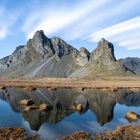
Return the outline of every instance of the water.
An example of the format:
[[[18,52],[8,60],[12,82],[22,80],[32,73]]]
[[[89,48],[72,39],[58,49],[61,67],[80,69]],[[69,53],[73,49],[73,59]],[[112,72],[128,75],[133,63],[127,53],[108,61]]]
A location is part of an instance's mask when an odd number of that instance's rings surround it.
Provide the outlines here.
[[[140,93],[134,93],[128,92],[124,90],[116,93],[110,93],[108,92],[104,93],[100,91],[94,90],[87,90],[83,91],[77,90],[59,89],[56,91],[49,91],[46,89],[39,89],[36,91],[28,91],[20,89],[16,89],[9,88],[9,89],[0,91],[0,128],[7,127],[23,127],[28,131],[32,131],[36,132],[45,139],[53,140],[54,139],[59,138],[65,135],[68,135],[76,131],[86,131],[95,134],[99,132],[103,132],[114,129],[118,126],[124,125],[129,123],[123,116],[129,111],[133,111],[140,114]],[[28,112],[23,111],[19,104],[20,100],[29,98],[33,100],[37,104],[44,103],[48,103],[53,105],[53,109],[47,112],[32,111]],[[85,109],[82,113],[74,112],[68,108],[75,102],[81,102],[84,106],[87,102]],[[139,121],[131,123],[133,125],[140,124],[140,119]]]

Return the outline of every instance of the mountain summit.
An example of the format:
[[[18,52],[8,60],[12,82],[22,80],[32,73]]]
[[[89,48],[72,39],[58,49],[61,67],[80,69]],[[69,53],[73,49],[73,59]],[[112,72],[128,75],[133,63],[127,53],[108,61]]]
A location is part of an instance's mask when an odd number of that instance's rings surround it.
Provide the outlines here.
[[[121,74],[122,73],[126,72],[128,70],[116,60],[114,53],[114,47],[112,43],[110,42],[109,42],[103,38],[102,38],[99,42],[96,49],[92,52],[91,53],[91,57],[90,61],[93,68],[98,72],[106,72],[110,71],[112,73],[116,73],[116,72]]]
[[[107,75],[124,75],[128,73],[132,73],[128,68],[121,63],[120,62],[116,60],[114,53],[114,48],[113,44],[104,39],[100,40],[96,49],[90,53],[86,48],[82,47],[81,47],[79,51],[61,39],[57,37],[49,38],[46,36],[42,30],[38,31],[36,31],[32,39],[29,39],[26,45],[22,45],[16,48],[16,49],[11,55],[0,60],[0,75],[2,76],[15,77],[24,77],[28,78],[41,77],[92,77],[98,75],[106,74]]]

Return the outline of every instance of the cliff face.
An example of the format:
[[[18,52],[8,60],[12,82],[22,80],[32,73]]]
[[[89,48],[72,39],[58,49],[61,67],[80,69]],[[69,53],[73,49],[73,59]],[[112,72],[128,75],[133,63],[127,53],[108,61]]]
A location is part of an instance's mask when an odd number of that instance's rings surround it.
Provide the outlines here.
[[[126,71],[125,67],[122,65],[118,63],[118,60],[117,62],[114,54],[114,48],[113,44],[104,39],[101,39],[98,44],[97,48],[91,53],[91,57],[90,61],[92,66],[96,71],[100,72],[109,71],[113,73],[122,73]]]
[[[100,40],[97,47],[93,52],[90,53],[86,48],[82,47],[79,51],[70,45],[65,42],[61,39],[57,37],[50,38],[46,37],[43,31],[42,30],[36,32],[32,39],[29,40],[25,46],[21,46],[17,47],[15,51],[9,56],[0,60],[0,75],[2,76],[15,77],[24,77],[28,78],[32,77],[49,77],[47,76],[56,77],[69,77],[67,76],[76,77],[81,77],[95,75],[103,73],[109,74],[126,74],[126,71],[130,71],[124,65],[117,61],[114,55],[114,49],[113,44],[103,39]]]

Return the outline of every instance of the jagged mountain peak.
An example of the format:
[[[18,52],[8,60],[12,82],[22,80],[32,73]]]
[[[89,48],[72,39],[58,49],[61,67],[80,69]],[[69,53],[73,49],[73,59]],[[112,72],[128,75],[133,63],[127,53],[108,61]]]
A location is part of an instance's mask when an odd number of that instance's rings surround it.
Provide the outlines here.
[[[81,47],[79,50],[80,55],[84,57],[84,56],[88,57],[88,60],[90,56],[90,52],[84,47]]]
[[[44,36],[45,35],[43,30],[39,30],[35,32],[34,36]]]
[[[12,53],[15,53],[19,51],[24,48],[24,45],[19,45],[21,46],[16,47],[15,51]]]
[[[96,48],[91,54],[94,60],[97,60],[98,58],[111,59],[112,61],[116,61],[116,59],[114,53],[114,47],[112,43],[108,41],[103,38],[98,42],[97,48]]]
[[[114,47],[112,43],[103,38],[98,42],[97,48],[92,52],[91,53],[90,58],[90,62],[92,66],[93,68],[94,66],[94,70],[100,73],[108,72],[113,73],[120,74],[125,73],[126,69],[125,67],[116,60],[114,53]]]
[[[59,44],[65,41],[60,38],[55,36],[52,38],[50,39],[57,44]]]
[[[90,57],[90,53],[86,48],[82,47],[79,49],[79,51],[76,58],[76,63],[80,66],[85,66],[89,61]]]
[[[32,47],[44,47],[44,43],[45,44],[49,42],[49,38],[45,35],[43,30],[38,30],[40,31],[36,31],[33,37],[33,38],[28,41],[31,41],[32,40],[32,42],[34,46]]]
[[[90,53],[86,48],[82,47],[81,47],[79,51],[75,48],[65,42],[65,41],[58,37],[48,38],[42,30],[38,30],[40,31],[36,31],[32,39],[29,39],[26,45],[17,47],[15,51],[9,56],[6,58],[0,60],[0,70],[4,72],[6,75],[15,76],[35,77],[37,76],[42,77],[46,76],[65,77],[73,75],[78,75],[82,77],[89,75],[105,72],[108,73],[125,73],[126,69],[124,66],[117,61],[114,55],[114,47],[112,43],[103,38],[99,41],[97,48],[92,52]]]
[[[40,31],[36,31],[34,37],[30,40],[29,41],[29,45],[26,46],[31,47],[33,47],[36,51],[37,52],[44,58],[45,57],[49,57],[53,55],[55,55],[57,60],[58,60],[64,55],[66,55],[74,52],[75,51],[77,50],[70,45],[65,42],[65,41],[58,37],[48,38],[44,33],[42,30],[38,30]]]
[[[54,51],[52,47],[50,39],[46,36],[42,30],[38,30],[40,31],[36,31],[33,37],[33,38],[28,41],[26,46],[29,52],[30,51],[34,51],[34,53],[39,54],[37,55],[41,58],[44,58],[46,54],[50,54],[49,55],[54,53]]]

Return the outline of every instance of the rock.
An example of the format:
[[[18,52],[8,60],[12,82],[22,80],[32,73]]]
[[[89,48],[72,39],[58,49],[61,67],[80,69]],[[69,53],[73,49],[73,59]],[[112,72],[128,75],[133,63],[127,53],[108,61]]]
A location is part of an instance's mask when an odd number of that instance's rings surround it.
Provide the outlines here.
[[[40,105],[39,106],[39,110],[42,111],[47,110],[48,106],[47,104],[42,104]]]
[[[35,32],[35,34],[32,39],[29,39],[26,45],[18,47],[14,53],[6,58],[0,60],[0,75],[4,75],[10,77],[37,77],[52,76],[56,76],[65,77],[74,70],[76,66],[73,65],[75,65],[74,60],[75,62],[75,58],[74,58],[78,51],[70,45],[65,42],[61,39],[56,37],[50,38],[47,37],[42,30]]]
[[[90,62],[95,71],[99,72],[98,73],[102,72],[101,73],[105,72],[109,73],[107,72],[113,73],[117,75],[118,74],[125,73],[126,70],[124,66],[119,63],[116,59],[114,53],[114,48],[113,44],[104,39],[101,39],[98,44],[97,48],[92,52],[91,51]]]
[[[135,74],[140,76],[140,58],[134,57],[127,57],[129,58],[121,59],[118,61],[120,62],[127,68],[131,71],[135,73]]]
[[[4,86],[0,86],[0,89],[5,90],[6,90],[6,87]]]
[[[60,140],[93,140],[91,135],[89,133],[83,132],[77,132],[75,133],[70,136],[65,136]]]
[[[44,103],[39,105],[33,105],[35,104],[28,106],[30,105],[26,106],[23,107],[24,111],[37,110],[42,111],[46,111],[51,109],[53,107],[49,105],[48,105]],[[24,100],[22,100],[22,104],[26,105],[26,101]]]
[[[48,105],[44,103],[45,104],[40,104],[39,107],[39,111],[46,111],[51,109],[53,107],[49,105]]]
[[[9,56],[5,57],[1,59],[0,60],[0,69],[3,70],[7,68],[7,63],[9,59]]]
[[[71,54],[75,53],[73,52],[77,50],[75,49],[71,46],[69,45],[61,39],[57,37],[53,37],[51,40],[52,45],[54,49],[56,58],[59,62],[60,61],[62,57],[67,55]]]
[[[45,57],[49,57],[53,55],[54,54],[54,50],[51,43],[51,40],[45,36],[44,32],[41,30],[40,31],[36,31],[35,34],[32,39],[30,44],[26,46],[29,48],[30,48],[30,47],[35,49],[36,53],[38,53],[39,57],[43,58]]]
[[[24,111],[28,111],[35,110],[39,109],[39,106],[33,105],[29,106],[26,106],[24,109]]]
[[[24,90],[31,91],[36,91],[38,89],[35,87],[25,87]]]
[[[133,126],[129,125],[124,126],[118,127],[117,128],[117,129],[111,132],[107,132],[104,136],[99,135],[101,136],[95,138],[98,140],[105,140],[103,139],[107,140],[105,139],[109,140],[107,139],[116,140],[139,140],[140,136],[140,125]]]
[[[139,115],[134,112],[127,112],[125,116],[126,119],[130,122],[137,121],[140,117],[140,115]]]
[[[8,69],[9,68],[14,67],[18,65],[22,65],[22,64],[24,60],[23,61],[24,57],[24,51],[25,53],[24,45],[21,45],[17,47],[16,50],[11,54],[13,55],[10,55],[6,63]]]
[[[104,58],[104,59],[101,60],[105,61],[104,60],[105,58],[106,62],[107,60],[111,61],[109,60],[116,61],[116,59],[114,53],[114,48],[113,44],[109,42],[103,38],[99,41],[99,42],[96,49],[91,53],[91,59],[94,61],[100,59],[100,58]]]
[[[76,106],[77,110],[78,108],[82,110],[86,110],[88,107],[88,100],[84,97],[86,96],[81,95],[77,96],[74,100],[73,105]]]
[[[56,91],[58,89],[54,87],[49,87],[51,88],[47,88],[49,92],[50,91]]]
[[[24,137],[25,133],[25,130],[22,128],[3,128],[5,129],[0,129],[0,139],[4,140],[9,139],[9,140],[18,139],[22,140],[26,137]]]
[[[83,48],[80,48],[80,50],[76,58],[76,62],[79,66],[83,66],[87,64],[89,60],[90,55],[89,51],[85,48],[81,47]]]
[[[82,112],[83,108],[82,104],[76,104],[78,105],[73,105],[72,108],[74,111]]]
[[[34,102],[32,100],[28,99],[23,99],[25,100],[21,100],[20,103],[22,105],[30,106],[34,104]]]
[[[78,95],[80,96],[77,96],[74,100],[72,107],[72,108],[74,111],[83,112],[87,110],[88,106],[88,100],[82,95]]]
[[[97,48],[90,54],[88,50],[82,47],[79,51],[70,45],[68,44],[63,40],[57,37],[49,38],[46,36],[42,30],[38,31],[36,31],[32,39],[29,39],[26,45],[21,45],[18,47],[16,49],[11,55],[2,59],[0,59],[0,76],[13,78],[19,78],[19,77],[23,78],[48,77],[48,76],[53,77],[90,77],[102,74],[104,73],[110,75],[125,75],[128,70],[132,75],[132,73],[124,65],[117,61],[114,55],[114,48],[113,44],[104,39],[101,40],[98,44]]]
[[[39,138],[40,137],[36,135],[38,134],[27,134],[27,133],[24,128],[0,128],[0,140],[26,140],[24,139],[29,140],[29,139],[32,140],[38,140]]]
[[[63,140],[139,140],[140,138],[140,125],[134,126],[126,125],[128,126],[125,126],[117,127],[117,129],[113,131],[109,132],[96,134],[96,136],[92,136],[92,135],[86,132],[77,132],[73,134],[69,135],[71,136],[66,136],[60,139]]]

